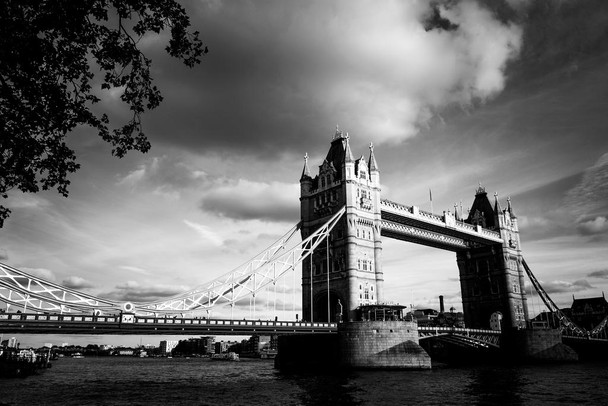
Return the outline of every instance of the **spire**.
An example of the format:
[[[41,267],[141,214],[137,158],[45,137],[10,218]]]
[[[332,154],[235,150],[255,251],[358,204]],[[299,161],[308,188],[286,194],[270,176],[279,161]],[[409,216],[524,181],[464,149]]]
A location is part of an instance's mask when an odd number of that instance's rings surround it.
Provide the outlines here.
[[[336,128],[336,130],[334,135],[333,140],[340,139],[344,138],[343,132],[339,129],[339,125],[337,123]]]
[[[511,205],[511,201],[510,197],[507,198],[508,206],[508,210],[510,214],[512,219],[517,218],[513,210]]]
[[[498,214],[502,211],[502,209],[498,200],[498,194],[496,191],[494,194],[495,199],[494,210],[495,213]]]
[[[308,154],[306,153],[304,157],[304,166],[300,181],[305,180],[303,179],[308,178],[312,179],[310,169],[309,171],[308,162]]]
[[[369,149],[370,149],[369,166],[369,170],[370,172],[374,171],[378,171],[378,166],[373,152],[374,148],[373,143],[370,142]]]
[[[350,145],[350,138],[348,133],[347,131],[345,138],[345,151],[344,162],[353,162],[354,160],[351,150]]]
[[[486,194],[486,191],[484,187],[482,185],[480,180],[478,184],[479,185],[476,191],[476,196],[479,195]]]

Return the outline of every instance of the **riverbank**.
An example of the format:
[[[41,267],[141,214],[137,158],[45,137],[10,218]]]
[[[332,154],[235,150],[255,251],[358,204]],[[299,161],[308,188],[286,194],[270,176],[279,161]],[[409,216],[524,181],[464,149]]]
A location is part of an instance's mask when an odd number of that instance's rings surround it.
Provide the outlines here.
[[[30,349],[4,348],[0,348],[0,378],[23,378],[37,373],[43,370],[51,367],[49,352],[45,353],[35,351]]]

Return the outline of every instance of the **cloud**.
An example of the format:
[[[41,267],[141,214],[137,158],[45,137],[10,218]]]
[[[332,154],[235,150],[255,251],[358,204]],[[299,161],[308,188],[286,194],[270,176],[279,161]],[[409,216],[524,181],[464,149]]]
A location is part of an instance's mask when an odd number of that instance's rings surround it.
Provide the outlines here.
[[[295,223],[299,220],[299,207],[298,203],[299,193],[299,185],[276,182],[266,183],[256,182],[240,179],[224,185],[220,185],[206,192],[201,201],[201,207],[204,211],[213,213],[223,217],[241,220],[283,221]]]
[[[195,231],[206,241],[211,243],[217,247],[224,245],[224,240],[217,233],[213,231],[207,226],[186,220],[183,220],[184,224],[185,224],[189,227]]]
[[[570,206],[574,213],[587,221],[592,216],[604,215],[608,210],[608,153],[604,153],[597,161],[594,165],[586,169],[580,183],[569,191],[566,198],[566,203]]]
[[[53,271],[43,268],[21,268],[20,270],[33,276],[40,277],[40,278],[51,282],[55,282],[56,281],[56,277]]]
[[[134,190],[147,189],[151,190],[156,194],[172,198],[179,197],[180,190],[206,183],[207,175],[205,171],[194,167],[182,161],[174,155],[169,156],[164,155],[162,156],[152,157],[147,159],[135,169],[117,179],[117,184],[121,186],[126,186]]]
[[[106,298],[123,301],[144,302],[161,300],[175,295],[187,291],[188,287],[183,286],[159,285],[151,285],[143,286],[135,281],[129,281],[116,286],[114,291],[108,292],[99,296]]]
[[[132,272],[144,275],[151,275],[151,272],[145,269],[139,268],[139,267],[124,265],[120,265],[119,268]]]
[[[586,236],[592,236],[597,237],[608,233],[608,153],[604,153],[597,161],[594,165],[586,169],[580,183],[567,192],[565,203],[570,211],[572,216],[575,216],[575,226],[579,233]]]
[[[70,276],[62,281],[61,284],[66,287],[68,288],[77,289],[83,289],[90,288],[94,287],[94,285],[88,281],[87,282],[84,278],[77,276]]]
[[[212,51],[200,67],[177,77],[162,77],[160,86],[166,98],[157,115],[151,118],[152,138],[205,153],[211,150],[237,151],[269,160],[289,149],[299,152],[314,139],[326,137],[335,123],[344,123],[353,134],[373,135],[375,142],[399,142],[417,134],[439,110],[452,105],[469,105],[491,99],[505,87],[507,62],[517,57],[521,44],[522,28],[514,24],[502,22],[490,11],[475,1],[443,2],[437,8],[439,21],[449,20],[456,29],[425,31],[425,24],[433,10],[431,3],[390,1],[379,7],[373,1],[337,1],[281,2],[224,2],[220,8],[201,3],[199,13]],[[184,123],[181,131],[175,132],[175,122]],[[198,106],[196,115],[191,114],[191,105]],[[190,83],[201,83],[199,88]]]
[[[595,219],[579,223],[578,228],[582,235],[592,235],[603,234],[608,232],[608,221],[606,217],[602,216],[595,217]]]
[[[9,192],[9,196],[6,202],[6,206],[7,206],[14,210],[17,209],[43,209],[47,208],[51,206],[50,202],[46,199],[38,195],[21,193],[11,194]]]
[[[601,270],[592,272],[586,275],[589,277],[605,279],[608,279],[608,269],[604,270]]]
[[[562,281],[561,280],[545,282],[541,282],[541,286],[542,286],[546,293],[550,294],[559,293],[567,293],[581,291],[595,288],[587,281],[583,279],[572,282]],[[534,288],[530,284],[526,289],[536,295],[537,294]]]

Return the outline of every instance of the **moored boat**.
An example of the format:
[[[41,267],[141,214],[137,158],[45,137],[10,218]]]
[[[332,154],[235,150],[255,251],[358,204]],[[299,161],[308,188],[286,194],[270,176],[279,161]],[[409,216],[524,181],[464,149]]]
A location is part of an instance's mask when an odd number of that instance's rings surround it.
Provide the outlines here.
[[[212,360],[229,361],[240,361],[239,356],[237,353],[233,352],[229,352],[227,353],[217,354],[213,354],[211,357]]]

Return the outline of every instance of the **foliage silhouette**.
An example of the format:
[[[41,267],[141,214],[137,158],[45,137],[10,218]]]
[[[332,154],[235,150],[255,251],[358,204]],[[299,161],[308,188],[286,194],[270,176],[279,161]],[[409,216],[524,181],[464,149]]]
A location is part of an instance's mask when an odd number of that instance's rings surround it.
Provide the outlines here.
[[[146,152],[151,147],[142,129],[141,114],[158,106],[162,100],[161,92],[154,84],[150,73],[151,61],[138,48],[139,41],[146,35],[158,34],[164,30],[170,31],[170,38],[165,49],[171,56],[182,60],[186,66],[193,67],[207,51],[199,38],[199,31],[191,32],[189,19],[184,8],[173,0],[64,0],[50,1],[28,0],[7,0],[0,3],[0,196],[7,200],[9,191],[14,190],[30,193],[56,188],[61,195],[68,197],[69,175],[79,168],[74,151],[66,145],[66,136],[78,126],[92,127],[102,139],[112,145],[112,154],[120,158],[131,150]],[[102,99],[97,95],[113,89],[122,92],[120,98],[130,109],[130,120],[116,128],[111,128],[108,115],[94,112],[91,107]],[[0,228],[11,210],[0,204]]]

